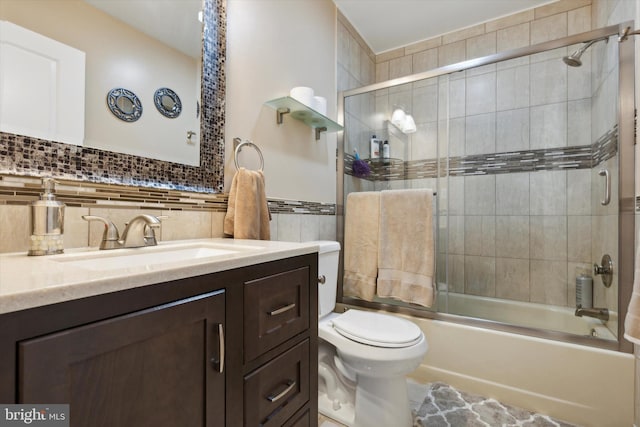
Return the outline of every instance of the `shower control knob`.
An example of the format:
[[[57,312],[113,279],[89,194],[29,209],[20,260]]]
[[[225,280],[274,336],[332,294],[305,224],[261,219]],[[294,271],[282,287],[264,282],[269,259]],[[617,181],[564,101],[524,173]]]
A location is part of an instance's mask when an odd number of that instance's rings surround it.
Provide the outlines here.
[[[318,283],[321,284],[325,284],[326,282],[326,277],[324,275],[320,275],[318,278]]]
[[[605,287],[610,287],[612,283],[613,271],[613,263],[611,257],[607,254],[602,256],[601,265],[594,264],[594,275],[601,275],[602,282]]]

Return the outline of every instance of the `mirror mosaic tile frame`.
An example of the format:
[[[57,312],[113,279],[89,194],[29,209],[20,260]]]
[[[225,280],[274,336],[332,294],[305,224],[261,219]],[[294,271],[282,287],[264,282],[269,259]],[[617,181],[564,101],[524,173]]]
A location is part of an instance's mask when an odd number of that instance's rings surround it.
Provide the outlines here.
[[[179,190],[210,193],[224,192],[224,121],[226,37],[226,0],[205,0],[203,37],[202,88],[200,163],[197,167],[87,147],[77,146],[8,133],[0,132],[0,174],[34,176],[49,176],[71,180]]]

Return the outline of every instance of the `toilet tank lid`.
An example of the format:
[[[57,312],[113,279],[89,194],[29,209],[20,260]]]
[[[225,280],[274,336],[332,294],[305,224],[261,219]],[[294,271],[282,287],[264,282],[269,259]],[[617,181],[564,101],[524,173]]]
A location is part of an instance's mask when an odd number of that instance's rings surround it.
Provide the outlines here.
[[[319,245],[319,252],[320,254],[330,252],[339,251],[340,249],[340,243],[336,241],[329,241],[323,240],[325,241],[313,241],[309,243],[313,243]]]

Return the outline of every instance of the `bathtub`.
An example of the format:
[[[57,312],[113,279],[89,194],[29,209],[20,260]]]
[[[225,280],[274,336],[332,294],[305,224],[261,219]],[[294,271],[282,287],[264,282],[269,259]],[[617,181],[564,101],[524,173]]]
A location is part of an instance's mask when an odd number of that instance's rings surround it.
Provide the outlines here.
[[[530,328],[555,331],[578,335],[593,336],[607,340],[617,341],[616,336],[611,331],[617,331],[617,313],[610,311],[610,320],[605,323],[598,319],[587,317],[581,317],[575,316],[575,308],[500,299],[449,292],[448,295],[442,291],[438,296],[438,312],[489,320],[506,324],[521,326]]]
[[[460,390],[493,398],[503,403],[548,415],[583,427],[632,426],[634,409],[634,355],[610,350],[446,321],[412,317],[398,314],[416,323],[426,336],[429,348],[420,367],[410,375],[413,380],[422,383],[442,381]],[[533,311],[536,327],[540,327],[540,317],[552,317],[561,312],[570,325],[573,321],[572,309]],[[464,299],[478,310],[488,310],[489,314],[498,312],[489,304],[483,306],[476,298],[483,300],[488,298],[463,296],[456,301],[450,295],[450,309]],[[519,313],[530,305],[538,304],[516,303],[505,310]],[[583,319],[584,325],[580,324],[574,331],[581,332],[590,331],[592,319]],[[336,310],[341,311],[347,308],[366,309],[358,306],[338,304]],[[497,321],[511,321],[501,317]]]

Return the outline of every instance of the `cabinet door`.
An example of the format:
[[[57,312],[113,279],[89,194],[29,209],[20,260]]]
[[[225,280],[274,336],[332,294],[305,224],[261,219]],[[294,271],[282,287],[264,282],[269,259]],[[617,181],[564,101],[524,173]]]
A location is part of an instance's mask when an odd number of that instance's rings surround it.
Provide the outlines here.
[[[225,300],[224,291],[217,291],[22,342],[18,346],[18,394],[20,403],[70,403],[71,426],[154,426],[224,426],[225,420],[224,336]]]

